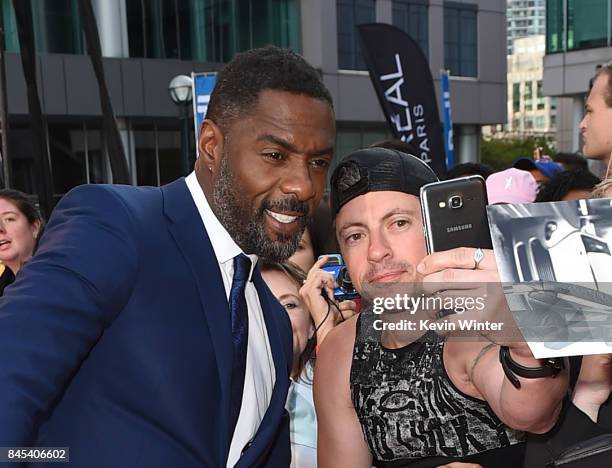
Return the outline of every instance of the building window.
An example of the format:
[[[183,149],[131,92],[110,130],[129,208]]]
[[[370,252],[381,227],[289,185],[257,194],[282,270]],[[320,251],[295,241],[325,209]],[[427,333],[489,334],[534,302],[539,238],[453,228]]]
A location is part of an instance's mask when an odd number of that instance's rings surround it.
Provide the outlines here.
[[[524,83],[524,110],[527,111],[531,111],[533,108],[532,82],[529,81]]]
[[[54,0],[49,2],[32,1],[33,26],[35,39],[36,48],[38,52],[51,53],[80,54],[84,52],[84,42],[79,17],[78,4],[78,0]]]
[[[52,177],[55,197],[61,196],[77,185],[89,183],[103,183],[108,181],[106,171],[106,154],[102,145],[101,130],[100,132],[101,123],[83,123],[77,124],[49,123],[48,128],[48,138]]]
[[[536,95],[537,101],[537,109],[542,111],[545,107],[545,98],[543,94],[543,84],[542,80],[538,80],[537,83],[537,91]]]
[[[528,130],[532,130],[534,126],[534,121],[533,117],[529,116],[525,118],[525,129]]]
[[[445,64],[446,68],[450,70],[452,75],[475,77],[477,76],[477,5],[449,2],[445,2],[444,6]]]
[[[567,0],[567,46],[568,50],[589,48],[606,46],[608,37],[608,17],[610,13],[608,10],[608,0],[591,0],[587,1]]]
[[[546,15],[546,53],[552,53],[565,50],[565,38],[564,21],[563,2],[556,0],[547,0]]]
[[[12,118],[10,121],[10,131],[8,134],[8,150],[10,157],[10,163],[11,171],[10,175],[11,187],[26,193],[34,193],[38,186],[38,179],[35,170],[35,153],[32,140],[32,132],[29,124],[21,122],[16,122]]]
[[[173,58],[212,62],[228,62],[238,52],[271,44],[300,52],[300,24],[298,0],[132,0],[126,0],[130,56],[135,57],[162,58]]]
[[[180,132],[178,130],[159,128],[156,124],[152,126],[134,126],[134,149],[136,164],[136,181],[138,185],[159,186],[170,182],[180,177],[182,173]]]
[[[337,27],[338,49],[338,65],[340,69],[357,70],[365,70],[366,67],[359,42],[358,33],[356,26],[360,24],[375,22],[375,4],[374,0],[337,0]]]
[[[85,128],[84,142],[85,146],[84,150],[86,165],[87,183],[107,183],[109,179],[107,174],[106,155],[104,143],[102,139],[102,134],[100,130]]]
[[[607,46],[612,38],[608,30],[608,25],[612,20],[612,9],[610,9],[608,0],[590,0],[586,1],[570,0],[561,1],[557,0],[547,0],[546,11],[546,52],[551,53],[569,50],[592,48]]]
[[[535,121],[535,128],[541,130],[545,128],[545,117],[543,116],[536,116]]]
[[[173,181],[182,176],[181,145],[180,132],[173,130],[167,130],[157,129],[157,143],[159,171],[159,185],[164,185]]]
[[[343,124],[337,128],[336,146],[336,150],[334,158],[335,163],[339,161],[345,156],[351,152],[381,141],[392,138],[387,126],[383,124],[378,125]],[[334,169],[330,168],[329,175]]]
[[[426,57],[428,57],[428,6],[426,0],[393,0],[393,25],[409,34],[419,45]]]
[[[513,113],[520,112],[520,82],[518,83],[513,83],[512,99]]]
[[[152,186],[159,186],[158,165],[158,161],[156,147],[156,134],[155,130],[149,130],[141,129],[139,130],[133,129],[134,146],[136,163],[137,185]]]
[[[20,53],[15,14],[12,4],[12,0],[1,0],[1,6],[0,10],[2,25],[4,31],[5,47],[6,51],[16,53]]]

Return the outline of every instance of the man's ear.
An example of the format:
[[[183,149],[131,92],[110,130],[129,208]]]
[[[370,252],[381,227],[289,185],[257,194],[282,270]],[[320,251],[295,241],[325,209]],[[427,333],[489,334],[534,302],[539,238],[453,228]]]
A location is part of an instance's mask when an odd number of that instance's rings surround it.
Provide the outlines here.
[[[200,128],[198,145],[199,157],[208,169],[211,172],[215,172],[220,163],[223,152],[224,136],[220,128],[211,120],[205,119],[202,123]]]

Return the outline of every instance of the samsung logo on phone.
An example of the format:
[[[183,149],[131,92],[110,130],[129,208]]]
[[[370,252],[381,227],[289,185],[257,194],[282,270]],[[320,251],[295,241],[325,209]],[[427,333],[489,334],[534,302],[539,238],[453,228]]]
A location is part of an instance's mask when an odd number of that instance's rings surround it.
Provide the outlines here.
[[[451,226],[446,228],[447,233],[450,233],[460,231],[468,230],[473,228],[473,225],[470,223],[466,224],[454,226]]]

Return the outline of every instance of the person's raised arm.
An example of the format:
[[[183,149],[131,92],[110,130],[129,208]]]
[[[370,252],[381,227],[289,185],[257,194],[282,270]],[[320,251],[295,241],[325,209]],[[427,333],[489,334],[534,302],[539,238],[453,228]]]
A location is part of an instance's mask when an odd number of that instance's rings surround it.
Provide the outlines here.
[[[462,360],[461,366],[476,390],[505,424],[513,429],[537,433],[544,433],[551,429],[557,421],[568,386],[568,365],[554,377],[528,378],[517,376],[521,388],[516,388],[505,374],[500,361],[500,343],[508,346],[511,360],[527,368],[541,368],[542,362],[534,358],[527,344],[519,338],[505,341],[506,331],[494,337],[484,334],[497,344],[483,342],[472,343],[464,348],[471,352],[455,354],[452,359]],[[486,297],[485,310],[476,314],[480,322],[500,320],[505,328],[514,324],[503,294],[493,251],[483,249],[484,256],[477,261],[476,248],[459,248],[447,251],[435,253],[425,258],[418,267],[424,278],[424,290],[430,294],[436,293],[443,296],[458,295],[465,297]],[[468,312],[456,317],[467,319]],[[455,320],[453,315],[449,320]]]
[[[558,419],[562,408],[562,401],[567,391],[568,383],[568,373],[567,368],[554,377],[528,378],[516,376],[520,383],[520,388],[516,388],[505,375],[499,360],[499,346],[495,345],[489,350],[485,351],[481,358],[473,367],[471,373],[472,382],[500,419],[508,426],[514,429],[535,433],[546,433],[554,426]],[[536,368],[543,366],[540,360],[534,358],[525,343],[523,348],[515,345],[510,348],[511,359],[525,367]]]
[[[327,255],[317,260],[308,272],[307,277],[299,292],[311,315],[316,332],[317,342],[320,346],[329,332],[339,323],[351,317],[356,314],[356,306],[355,302],[351,300],[347,300],[337,303],[334,299],[334,290],[337,286],[332,273],[322,269],[328,260]]]

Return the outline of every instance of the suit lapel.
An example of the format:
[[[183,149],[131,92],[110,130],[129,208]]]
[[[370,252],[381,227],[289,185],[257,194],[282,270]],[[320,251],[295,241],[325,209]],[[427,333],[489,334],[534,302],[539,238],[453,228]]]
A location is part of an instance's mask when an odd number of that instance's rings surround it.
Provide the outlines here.
[[[209,238],[204,228],[200,215],[184,180],[180,179],[170,184],[162,187],[164,202],[164,212],[170,220],[169,230],[183,256],[191,269],[198,288],[203,309],[207,319],[212,344],[215,351],[222,398],[221,406],[223,414],[219,430],[228,433],[232,355],[231,324],[229,309],[220,270]],[[283,321],[274,315],[285,312],[265,285],[258,268],[254,269],[253,280],[257,290],[267,331],[276,377],[270,403],[251,445],[236,465],[240,467],[254,467],[270,448],[273,437],[277,434],[279,422],[284,409],[289,383],[291,356],[290,336],[286,336],[284,341],[282,334],[290,335],[290,327],[281,326]],[[222,459],[226,458],[230,443],[228,439],[225,447],[220,447],[223,451]]]
[[[211,243],[196,206],[183,178],[162,187],[164,202],[164,212],[170,220],[169,230],[184,258],[191,268],[196,283],[207,322],[212,345],[214,349],[222,397],[221,406],[222,416],[221,420],[222,426],[217,428],[223,434],[228,434],[229,406],[232,353],[230,313],[224,286],[218,263]],[[229,450],[229,440],[226,447],[221,448],[224,458]]]
[[[239,461],[237,467],[247,467],[258,466],[260,461],[271,447],[273,437],[277,435],[279,422],[285,406],[289,382],[290,367],[292,360],[287,354],[292,349],[286,349],[285,340],[282,339],[282,333],[290,334],[290,329],[281,325],[282,321],[273,315],[285,312],[266,286],[257,267],[253,274],[253,280],[257,290],[265,322],[275,369],[275,382],[269,406],[250,447]]]

